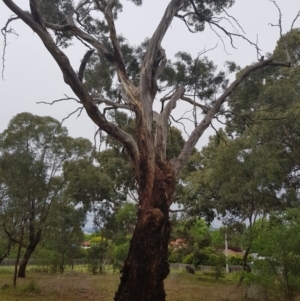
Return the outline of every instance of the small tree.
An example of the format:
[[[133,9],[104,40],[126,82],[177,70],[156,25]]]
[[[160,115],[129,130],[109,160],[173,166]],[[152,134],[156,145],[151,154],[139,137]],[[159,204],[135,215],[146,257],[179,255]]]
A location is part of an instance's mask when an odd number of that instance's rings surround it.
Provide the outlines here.
[[[299,294],[300,290],[300,258],[299,254],[300,246],[300,240],[298,234],[300,230],[300,213],[299,209],[291,209],[280,215],[276,214],[270,216],[270,218],[265,224],[255,242],[257,252],[266,259],[262,260],[256,260],[255,263],[254,268],[257,272],[258,276],[252,280],[257,281],[271,291],[274,291],[274,287],[278,287],[278,299],[288,301],[293,300],[295,296]]]
[[[68,136],[65,128],[60,126],[58,121],[50,117],[43,117],[35,116],[29,113],[21,113],[11,120],[6,130],[0,134],[0,175],[2,191],[5,191],[5,196],[1,201],[0,213],[3,227],[9,239],[17,243],[20,248],[26,248],[19,266],[18,277],[25,277],[26,266],[30,257],[41,240],[43,235],[47,230],[46,226],[50,211],[53,203],[57,201],[63,191],[66,180],[66,175],[63,171],[63,166],[67,160],[75,160],[90,154],[91,150],[91,144],[88,140],[79,138],[75,139]]]

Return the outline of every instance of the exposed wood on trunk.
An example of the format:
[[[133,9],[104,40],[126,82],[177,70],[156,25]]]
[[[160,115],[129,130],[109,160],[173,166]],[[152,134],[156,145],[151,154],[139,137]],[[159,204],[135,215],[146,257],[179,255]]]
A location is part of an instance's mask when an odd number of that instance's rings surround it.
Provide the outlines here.
[[[171,225],[169,219],[169,207],[175,185],[175,178],[170,164],[157,164],[154,178],[152,179],[154,183],[152,193],[151,199],[143,201],[151,205],[146,210],[140,208],[138,214],[138,219],[131,242],[129,253],[122,270],[121,282],[118,290],[115,296],[115,301],[141,301],[145,300],[154,301],[161,301],[165,300],[165,294],[163,281],[167,276],[169,272],[168,255],[168,246],[171,229]]]

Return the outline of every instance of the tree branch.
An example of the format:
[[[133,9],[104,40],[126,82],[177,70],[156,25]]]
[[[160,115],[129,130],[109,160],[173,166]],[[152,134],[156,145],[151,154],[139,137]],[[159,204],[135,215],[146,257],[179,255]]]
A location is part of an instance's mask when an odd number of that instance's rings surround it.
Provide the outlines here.
[[[83,82],[83,78],[85,69],[88,62],[90,58],[94,52],[93,48],[92,50],[88,50],[84,56],[79,69],[78,76],[79,80],[82,82]]]
[[[147,99],[147,107],[152,106],[152,102],[156,93],[156,84],[155,80],[157,73],[157,69],[160,62],[164,57],[160,50],[162,40],[174,17],[177,13],[179,9],[186,0],[172,0],[167,7],[163,16],[158,26],[155,31],[150,40],[149,45],[141,65],[140,82],[140,90],[142,95],[146,95],[150,92],[152,99]]]
[[[279,15],[279,19],[278,24],[274,24],[276,25],[270,23],[268,24],[274,27],[279,27],[280,32],[280,36],[283,40],[284,45],[286,53],[288,63],[289,62],[291,62],[291,60],[288,49],[287,44],[287,42],[286,37],[283,37],[282,32],[282,13],[280,8],[277,4],[275,0],[270,0],[276,7],[278,11]]]
[[[94,123],[98,125],[103,130],[114,138],[122,143],[127,148],[132,161],[135,172],[137,171],[139,163],[139,153],[137,145],[133,138],[127,133],[114,124],[107,121],[98,108],[93,99],[89,94],[87,90],[80,80],[71,66],[68,58],[58,47],[53,40],[51,36],[47,31],[46,28],[35,22],[31,15],[20,8],[11,0],[2,0],[8,7],[11,10],[18,16],[38,35],[60,68],[63,74],[64,80],[71,88],[84,106],[87,113]],[[97,47],[100,43],[100,48],[103,52],[102,44],[90,36],[88,40],[96,41]],[[87,34],[82,34],[86,38]]]
[[[210,109],[210,108],[205,106],[193,101],[192,99],[183,95],[181,98],[181,100],[183,100],[202,109],[203,111],[203,113],[207,113]]]
[[[114,21],[112,11],[115,4],[115,0],[109,0],[104,12],[110,34],[110,39],[112,43],[113,46],[116,63],[117,65],[118,63],[118,67],[123,74],[127,79],[127,77],[124,58],[120,47],[117,35]]]
[[[114,108],[115,109],[119,109],[117,108],[129,110],[133,111],[134,109],[131,105],[116,103],[108,100],[101,96],[97,96],[99,97],[93,98],[95,102],[95,103],[100,104],[104,103]]]
[[[176,103],[178,99],[182,96],[185,91],[185,87],[181,87],[177,89],[177,90],[173,95],[161,114],[159,114],[156,118],[156,123],[155,144],[155,148],[156,154],[160,160],[160,161],[164,161],[166,157],[166,145],[167,139],[168,123],[168,119],[172,111],[176,106]]]
[[[2,27],[1,32],[4,38],[3,48],[2,63],[2,79],[4,80],[5,61],[6,48],[8,44],[7,43],[7,33],[11,33],[16,35],[17,36],[19,35],[11,28],[7,29],[9,24],[13,21],[19,19],[19,17],[15,16],[17,17],[10,17],[3,28]]]
[[[219,110],[230,94],[238,87],[240,83],[252,73],[257,70],[263,68],[272,66],[273,67],[277,66],[286,67],[291,67],[291,62],[274,62],[272,57],[268,59],[258,62],[252,65],[245,68],[243,72],[238,76],[216,101],[212,108],[209,111],[198,126],[195,128],[186,142],[184,147],[178,158],[172,159],[171,162],[175,170],[175,173],[178,173],[192,153],[193,150],[203,133],[210,124],[215,115]]]
[[[71,18],[68,18],[68,23],[63,25],[54,24],[50,22],[45,21],[45,25],[46,27],[56,31],[70,31],[75,35],[79,37],[83,40],[87,42],[98,50],[110,63],[115,64],[115,59],[113,54],[100,42],[96,39],[90,35],[86,33],[79,28],[72,22],[71,23]],[[9,0],[4,0],[2,1],[6,2]]]

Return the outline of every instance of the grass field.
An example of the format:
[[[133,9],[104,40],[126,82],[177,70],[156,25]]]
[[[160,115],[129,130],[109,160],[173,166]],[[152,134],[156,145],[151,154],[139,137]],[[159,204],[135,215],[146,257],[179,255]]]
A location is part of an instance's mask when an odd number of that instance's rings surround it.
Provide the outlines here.
[[[29,270],[25,279],[17,279],[17,289],[12,289],[12,268],[0,268],[0,301],[42,301],[91,300],[112,301],[119,282],[119,274],[114,275],[108,272],[102,275],[93,275],[89,273],[83,268],[77,267],[76,271],[71,273],[67,271],[64,275],[45,273]],[[243,300],[244,290],[235,288],[235,283],[228,277],[216,281],[213,277],[201,274],[192,275],[184,273],[178,273],[173,271],[165,281],[165,285],[167,296],[167,301],[229,301],[234,301]]]

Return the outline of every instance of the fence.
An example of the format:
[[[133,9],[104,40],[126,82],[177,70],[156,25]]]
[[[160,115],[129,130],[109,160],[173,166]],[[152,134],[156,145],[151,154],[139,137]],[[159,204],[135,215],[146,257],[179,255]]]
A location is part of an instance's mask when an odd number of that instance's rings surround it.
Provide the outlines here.
[[[170,263],[170,269],[177,270],[186,270],[188,266],[188,268],[195,268],[193,265],[189,264],[174,263]],[[206,272],[211,271],[214,269],[214,266],[198,265],[196,268],[196,270],[198,270]],[[243,266],[239,265],[230,265],[229,268],[229,272],[231,273],[243,270]]]
[[[54,260],[46,259],[29,259],[28,264],[28,265],[43,266],[51,265],[51,264],[53,261]],[[0,264],[0,266],[14,266],[15,264],[16,259],[4,259]],[[85,259],[73,259],[74,266],[75,265],[87,265],[88,263],[89,262]],[[70,264],[70,262],[67,262],[67,264]]]
[[[29,259],[28,266],[32,265],[42,267],[47,267],[51,265],[52,261],[49,259]],[[170,269],[175,270],[186,270],[188,266],[188,268],[190,268],[194,269],[195,267],[194,266],[190,264],[174,263],[170,263]],[[0,266],[14,266],[15,264],[15,259],[4,259],[0,264]],[[243,270],[243,266],[237,265],[230,265],[229,268],[229,272],[231,273]],[[215,267],[211,266],[200,265],[196,267],[196,270],[205,271],[205,272],[210,271]],[[73,262],[74,265],[88,265],[88,261],[85,259],[74,259]],[[70,264],[69,261],[68,264]]]

